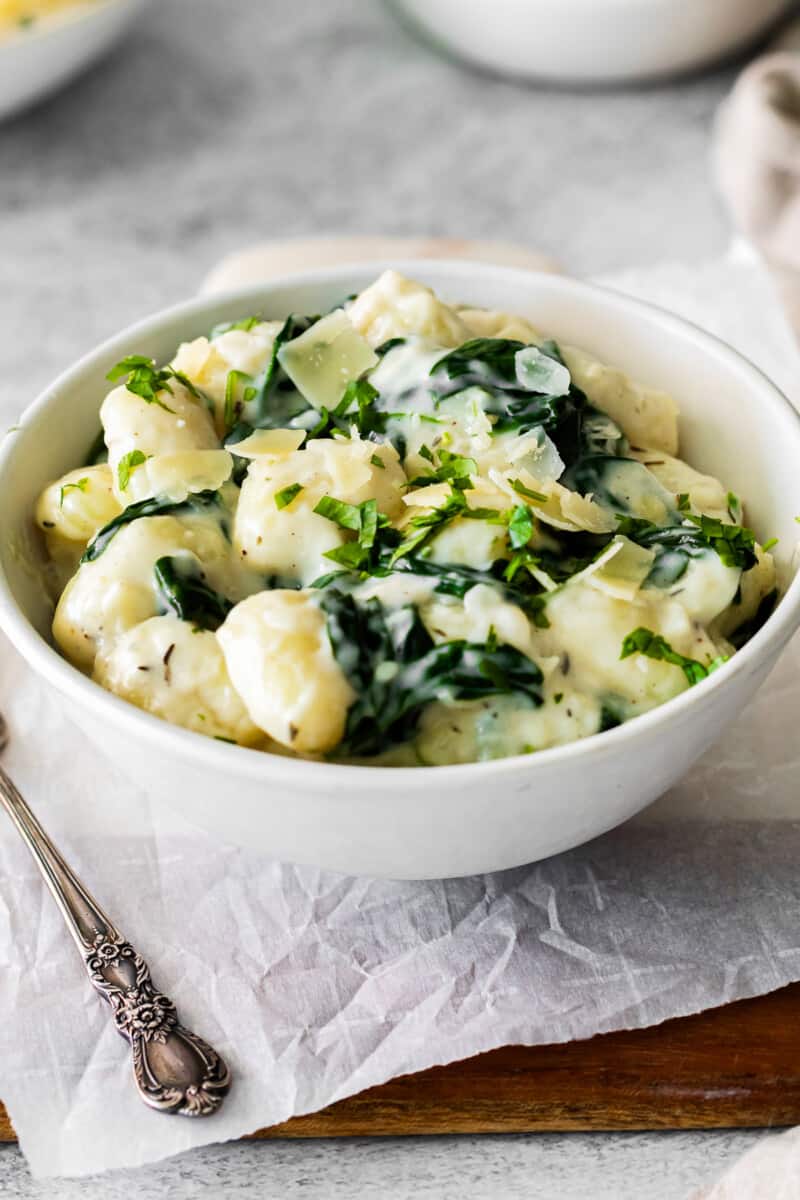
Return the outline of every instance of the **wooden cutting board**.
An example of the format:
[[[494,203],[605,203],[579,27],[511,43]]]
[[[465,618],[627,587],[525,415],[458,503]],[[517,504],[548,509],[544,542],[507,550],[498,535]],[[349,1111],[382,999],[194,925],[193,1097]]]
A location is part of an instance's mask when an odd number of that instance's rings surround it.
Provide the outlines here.
[[[597,1130],[757,1127],[800,1124],[800,983],[770,994],[643,1030],[615,1033],[558,1046],[505,1047],[465,1061],[399,1078],[314,1113],[252,1135],[257,1138]],[[0,1104],[0,1141],[14,1141],[14,1130]]]

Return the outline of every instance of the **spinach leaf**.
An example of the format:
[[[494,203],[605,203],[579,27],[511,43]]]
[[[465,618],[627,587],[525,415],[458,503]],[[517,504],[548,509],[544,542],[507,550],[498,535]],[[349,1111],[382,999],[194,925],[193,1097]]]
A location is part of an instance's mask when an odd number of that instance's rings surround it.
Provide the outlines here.
[[[632,516],[633,505],[644,497],[660,501],[666,511],[666,524],[677,524],[680,518],[672,497],[649,470],[637,460],[603,454],[584,454],[562,475],[560,483],[582,495],[591,495],[614,512]]]
[[[410,740],[424,708],[434,701],[473,700],[496,694],[522,693],[536,704],[542,704],[542,673],[536,664],[509,645],[475,644],[460,640],[435,645],[414,606],[386,610],[375,598],[359,605],[352,597],[332,587],[322,595],[320,603],[326,617],[328,632],[334,654],[358,696],[348,711],[345,734],[340,750],[356,757],[377,754],[389,745]]]
[[[754,615],[739,625],[728,637],[732,645],[738,650],[757,633],[771,615],[775,608],[778,600],[778,590],[774,589],[762,598]]]
[[[212,589],[206,582],[200,563],[193,557],[176,555],[160,557],[156,562],[154,568],[159,597],[165,610],[203,629],[216,630],[225,619],[233,606],[232,602]]]
[[[497,560],[488,571],[455,563],[440,564],[422,556],[407,555],[374,574],[409,573],[438,579],[434,589],[436,593],[463,598],[469,590],[479,584],[495,587],[501,596],[520,607],[538,628],[549,628],[545,608],[548,594],[528,571],[509,573],[509,564],[504,560]]]
[[[88,451],[83,466],[92,466],[108,462],[108,451],[105,442],[105,437],[104,430],[101,428],[91,444]]]
[[[98,531],[88,545],[81,558],[81,563],[94,561],[103,553],[114,536],[126,525],[140,518],[165,515],[172,515],[182,512],[203,512],[213,508],[224,511],[224,506],[217,491],[208,490],[190,495],[184,500],[175,502],[157,498],[150,498],[130,505]],[[227,533],[224,521],[222,530]]]
[[[565,461],[570,462],[578,455],[583,410],[588,406],[584,394],[572,385],[557,344],[551,340],[533,348],[513,339],[491,338],[475,338],[449,352],[435,363],[430,370],[431,386],[439,401],[469,387],[479,387],[484,393],[483,410],[495,417],[494,433],[512,430],[522,433],[537,427],[546,429]],[[519,381],[527,375],[518,369],[518,353],[533,350],[537,352],[536,370],[527,373],[530,378],[529,387]],[[553,393],[540,390],[547,379],[556,386]]]
[[[519,385],[516,375],[516,354],[525,348],[525,343],[511,339],[478,337],[467,341],[438,360],[430,370],[431,377],[443,372],[451,379],[458,382],[460,390],[469,384],[518,389]]]

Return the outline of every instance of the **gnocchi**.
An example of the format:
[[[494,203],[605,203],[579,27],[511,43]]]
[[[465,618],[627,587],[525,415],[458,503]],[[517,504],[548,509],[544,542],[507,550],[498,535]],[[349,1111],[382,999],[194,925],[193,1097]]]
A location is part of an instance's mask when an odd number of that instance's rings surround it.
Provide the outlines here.
[[[448,304],[422,284],[390,271],[327,315],[270,320],[254,313],[183,343],[166,366],[134,354],[114,368],[100,414],[106,454],[47,486],[33,514],[44,540],[57,593],[52,635],[64,655],[98,683],[141,709],[194,732],[269,752],[361,763],[438,765],[533,752],[601,732],[665,702],[706,678],[759,628],[778,599],[775,563],[743,522],[744,505],[722,482],[680,460],[678,408],[673,398],[572,346],[558,344],[521,316]]]

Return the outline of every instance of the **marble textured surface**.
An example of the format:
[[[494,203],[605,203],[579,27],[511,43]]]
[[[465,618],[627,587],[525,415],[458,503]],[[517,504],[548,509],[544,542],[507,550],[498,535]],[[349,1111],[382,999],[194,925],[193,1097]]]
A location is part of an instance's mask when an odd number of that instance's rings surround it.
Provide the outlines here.
[[[729,234],[708,180],[707,153],[711,116],[734,76],[731,68],[660,88],[588,94],[521,86],[470,73],[439,59],[396,26],[380,3],[357,0],[291,5],[274,0],[160,0],[116,54],[68,90],[0,129],[0,421],[8,424],[44,383],[83,351],[136,317],[190,294],[218,257],[253,240],[322,232],[428,233],[518,240],[547,250],[576,272],[598,272],[665,258],[701,259],[721,252]],[[678,1200],[739,1155],[758,1134],[743,1133],[587,1135],[249,1144],[213,1147],[130,1176],[36,1185],[14,1147],[0,1147],[0,1195],[30,1198],[199,1196],[320,1197],[557,1197],[561,1200]]]

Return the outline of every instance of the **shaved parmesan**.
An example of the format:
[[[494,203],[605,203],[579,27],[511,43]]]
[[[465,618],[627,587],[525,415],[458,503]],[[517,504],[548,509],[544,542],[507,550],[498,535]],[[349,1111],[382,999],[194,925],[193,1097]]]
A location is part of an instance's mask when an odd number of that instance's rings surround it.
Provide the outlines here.
[[[278,360],[286,373],[308,402],[318,409],[336,407],[348,385],[377,364],[378,358],[364,337],[355,329],[342,309],[337,309],[314,324],[303,334],[282,346],[278,353]]]

